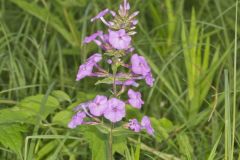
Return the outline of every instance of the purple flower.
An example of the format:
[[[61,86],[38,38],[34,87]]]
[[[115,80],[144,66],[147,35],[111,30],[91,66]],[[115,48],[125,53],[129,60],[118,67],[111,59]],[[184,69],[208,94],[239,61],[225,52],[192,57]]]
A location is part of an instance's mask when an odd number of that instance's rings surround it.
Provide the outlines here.
[[[139,86],[138,82],[137,84],[133,78],[132,80],[131,74],[125,73],[119,72],[121,73],[117,73],[116,76],[117,78],[116,83],[117,85],[132,86],[137,87]],[[128,67],[127,65],[126,67]]]
[[[92,22],[98,19],[100,19],[105,16],[105,15],[109,13],[109,9],[106,9],[104,10],[99,13],[98,14],[98,15],[92,18],[91,21]]]
[[[139,85],[139,84],[135,82],[136,81],[129,79],[131,80],[127,80],[123,82],[121,81],[117,81],[119,80],[115,81],[116,85],[130,86],[138,87]]]
[[[96,40],[96,38],[104,34],[103,33],[102,31],[97,31],[97,32],[89,36],[84,39],[84,43],[89,43]]]
[[[94,54],[87,59],[87,63],[89,63],[95,65],[102,60],[102,55],[98,53],[96,53]]]
[[[141,124],[142,129],[146,129],[147,133],[151,135],[155,134],[154,133],[154,130],[151,125],[150,119],[146,116],[145,115],[142,119]]]
[[[147,62],[143,56],[139,56],[138,54],[134,54],[133,56],[132,54],[131,60],[132,66],[132,70],[135,74],[139,74],[145,76],[151,71],[151,70]]]
[[[93,54],[91,57],[89,57],[86,62],[87,63],[85,63],[81,65],[80,66],[78,71],[76,80],[78,81],[82,79],[87,76],[91,76],[92,74],[93,69],[94,65],[95,65],[100,61],[102,60],[102,55],[98,53]]]
[[[107,34],[103,34],[103,32],[101,31],[99,31],[95,33],[84,39],[84,43],[89,43],[93,41],[99,46],[103,49],[106,50],[111,50],[112,48],[110,44],[109,43],[109,35]]]
[[[140,92],[136,92],[131,89],[129,89],[128,91],[129,101],[128,99],[129,104],[130,104],[135,108],[136,108],[140,109],[142,105],[143,103],[144,105],[144,103],[141,98],[141,93]]]
[[[124,29],[120,29],[119,31],[115,31],[109,30],[109,42],[115,49],[122,50],[124,49],[125,50],[129,48],[130,46],[131,41],[131,37],[128,35]]]
[[[100,19],[105,25],[110,26],[114,23],[112,22],[107,22],[104,18],[105,15],[109,13],[113,14],[112,15],[112,16],[116,16],[116,13],[115,12],[108,9],[104,9],[106,10],[101,11],[98,15],[91,19],[91,22],[96,21],[94,20]]]
[[[141,127],[137,120],[138,119],[130,119],[128,124],[129,128],[135,132],[140,132],[141,131]]]
[[[99,46],[104,50],[112,50],[112,47],[110,43],[109,42],[109,34],[102,34],[104,35],[100,36],[102,43],[103,44]]]
[[[77,75],[76,81],[78,81],[82,79],[87,76],[90,76],[92,74],[93,66],[92,64],[88,63],[80,65]]]
[[[152,76],[151,72],[150,72],[146,75],[145,79],[146,83],[151,87],[152,87],[155,80],[154,79]]]
[[[119,121],[122,120],[123,117],[125,117],[125,103],[122,101],[116,98],[111,98],[108,102],[108,106],[104,113],[104,117],[114,123]]]
[[[83,124],[83,120],[86,116],[87,115],[83,112],[77,112],[77,114],[73,116],[71,120],[68,125],[69,128],[75,128],[79,125]]]
[[[123,84],[123,85],[128,86],[133,85],[131,86],[137,87],[140,85],[133,80],[131,79],[128,80],[126,80]]]
[[[93,101],[89,104],[89,109],[91,114],[95,116],[101,116],[103,114],[107,107],[107,103],[108,101],[106,96],[97,95]]]
[[[75,112],[80,111],[84,111],[85,112],[87,116],[91,117],[93,116],[89,114],[88,111],[89,103],[90,105],[91,101],[87,101],[87,102],[82,103],[78,105],[78,106],[74,108],[74,111],[77,111]]]

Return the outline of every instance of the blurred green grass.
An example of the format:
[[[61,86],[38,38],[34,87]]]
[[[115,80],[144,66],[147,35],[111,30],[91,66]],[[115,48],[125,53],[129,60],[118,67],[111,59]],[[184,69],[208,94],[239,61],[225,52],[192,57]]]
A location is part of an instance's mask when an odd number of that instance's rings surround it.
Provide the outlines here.
[[[143,108],[144,113],[154,117],[157,125],[162,117],[168,119],[172,125],[169,130],[161,126],[157,126],[160,134],[156,139],[142,138],[142,142],[157,151],[168,153],[182,159],[199,159],[240,159],[239,140],[240,136],[239,127],[240,122],[239,109],[240,72],[239,67],[239,57],[234,56],[239,51],[240,45],[236,41],[240,35],[240,25],[236,23],[236,15],[239,16],[240,10],[236,11],[236,0],[204,0],[200,1],[194,0],[130,0],[133,10],[140,10],[138,32],[134,39],[136,51],[146,57],[152,68],[156,82],[153,88],[144,87],[140,88],[146,102]],[[116,9],[121,1],[105,0],[0,0],[0,105],[2,109],[10,108],[25,97],[38,94],[44,94],[50,90],[61,90],[67,92],[75,101],[79,91],[89,94],[97,91],[105,92],[105,88],[93,86],[94,80],[86,79],[77,84],[74,80],[79,64],[85,60],[87,56],[95,52],[102,52],[93,45],[83,46],[82,41],[84,37],[103,27],[100,23],[93,24],[88,20],[104,8]],[[62,144],[62,147],[55,151],[54,157],[59,153],[58,159],[63,159],[67,155],[74,159],[79,156],[87,159],[90,153],[76,153],[77,144]],[[39,124],[39,130],[30,127],[25,135],[54,134],[69,134],[68,130],[59,130],[55,126],[51,129],[45,128]],[[15,154],[0,145],[0,159],[10,159],[17,158]],[[143,150],[139,159],[157,159],[157,153]],[[37,146],[42,147],[48,143],[40,140],[30,147],[33,153],[40,150]],[[68,150],[69,145],[74,149],[74,153]],[[86,146],[86,142],[79,142],[81,146]],[[59,140],[51,143],[59,144]],[[64,104],[59,110],[64,110]]]

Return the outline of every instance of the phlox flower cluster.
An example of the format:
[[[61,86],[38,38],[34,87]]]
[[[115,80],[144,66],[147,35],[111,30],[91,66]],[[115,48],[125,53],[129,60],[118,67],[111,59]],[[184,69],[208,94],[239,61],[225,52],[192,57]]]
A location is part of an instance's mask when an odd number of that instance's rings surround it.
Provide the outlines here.
[[[126,105],[129,105],[136,109],[141,109],[144,102],[142,99],[141,93],[135,90],[139,85],[138,81],[144,80],[148,86],[152,87],[154,83],[154,79],[151,72],[151,69],[145,58],[134,52],[134,48],[132,45],[132,37],[136,34],[135,29],[138,22],[136,18],[139,12],[130,13],[130,4],[125,0],[124,0],[123,4],[121,4],[117,13],[108,9],[103,10],[97,15],[91,19],[91,23],[97,20],[101,20],[108,28],[107,32],[99,31],[89,36],[84,39],[84,44],[94,43],[102,49],[104,54],[99,53],[95,53],[88,58],[85,63],[80,65],[77,75],[76,80],[79,81],[86,77],[103,78],[102,82],[112,86],[112,94],[108,96],[104,95],[97,95],[93,100],[82,103],[75,108],[76,113],[72,118],[68,125],[69,128],[73,128],[83,124],[96,124],[100,123],[99,118],[103,117],[112,123],[116,123],[126,119]],[[137,119],[129,119],[126,127],[135,132],[139,132],[142,130],[146,130],[148,134],[152,135],[154,134],[154,130],[151,125],[150,119],[145,115],[139,123]],[[121,94],[126,94],[128,97],[127,101],[120,99]],[[106,68],[101,67],[101,63],[107,63],[110,68],[104,69]],[[107,20],[105,16],[111,16],[113,20]],[[92,120],[91,122],[85,121],[88,116]]]

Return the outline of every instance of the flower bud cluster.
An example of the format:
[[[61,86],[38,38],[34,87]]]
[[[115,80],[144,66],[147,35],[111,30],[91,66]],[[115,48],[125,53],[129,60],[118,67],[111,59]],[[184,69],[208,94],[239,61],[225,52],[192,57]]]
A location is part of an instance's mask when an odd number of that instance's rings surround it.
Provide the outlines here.
[[[100,123],[99,117],[103,117],[113,123],[116,123],[122,120],[126,117],[126,105],[128,104],[134,108],[140,109],[144,103],[141,97],[141,93],[130,88],[133,87],[137,87],[140,85],[136,82],[143,79],[147,85],[151,87],[153,86],[154,80],[149,65],[144,57],[135,53],[132,44],[132,36],[136,34],[135,29],[138,22],[136,18],[139,12],[130,13],[130,4],[125,0],[124,0],[123,4],[121,4],[117,13],[108,9],[103,10],[96,16],[91,19],[91,21],[101,20],[108,28],[107,34],[102,31],[98,31],[89,36],[84,39],[85,44],[93,42],[103,50],[104,54],[96,53],[89,57],[84,64],[80,65],[76,80],[79,81],[86,77],[95,77],[102,78],[99,83],[99,84],[103,83],[112,85],[112,94],[108,97],[104,95],[98,95],[92,100],[81,104],[75,109],[77,113],[72,118],[69,124],[69,128],[74,128],[82,124],[96,124]],[[143,128],[151,135],[155,134],[148,117],[144,116],[139,124],[138,119],[130,119],[127,125],[123,125],[136,132],[140,132]],[[99,63],[104,60],[112,67],[109,69],[103,69]],[[127,91],[128,100],[121,100],[119,97]],[[108,14],[114,18],[111,21],[104,18]],[[85,117],[89,117],[93,120],[90,122],[85,121]]]

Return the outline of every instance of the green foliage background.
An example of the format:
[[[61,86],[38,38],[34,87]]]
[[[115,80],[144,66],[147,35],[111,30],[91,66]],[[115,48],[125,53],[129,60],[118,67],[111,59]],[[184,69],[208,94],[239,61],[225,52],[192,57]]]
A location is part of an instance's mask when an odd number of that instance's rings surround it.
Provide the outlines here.
[[[134,45],[138,53],[145,56],[152,68],[156,82],[153,88],[148,88],[143,85],[139,88],[143,95],[145,102],[142,113],[129,109],[129,117],[134,116],[141,117],[143,113],[150,116],[157,135],[153,138],[143,133],[139,136],[125,130],[116,130],[114,148],[116,152],[115,158],[132,160],[147,159],[162,159],[213,160],[222,159],[231,160],[240,159],[240,139],[239,92],[240,88],[239,51],[240,46],[238,42],[240,34],[240,27],[239,22],[240,10],[237,0],[130,0],[133,10],[140,10],[138,32],[134,39]],[[107,132],[102,128],[82,126],[74,130],[67,129],[66,126],[73,113],[72,109],[80,103],[93,98],[97,93],[108,92],[105,85],[101,86],[94,86],[95,80],[88,78],[76,83],[75,78],[78,67],[90,54],[101,51],[93,44],[86,46],[81,44],[84,37],[104,27],[100,22],[93,24],[88,20],[104,8],[117,9],[121,0],[0,0],[0,159],[7,160],[33,160],[48,160],[107,159]]]

